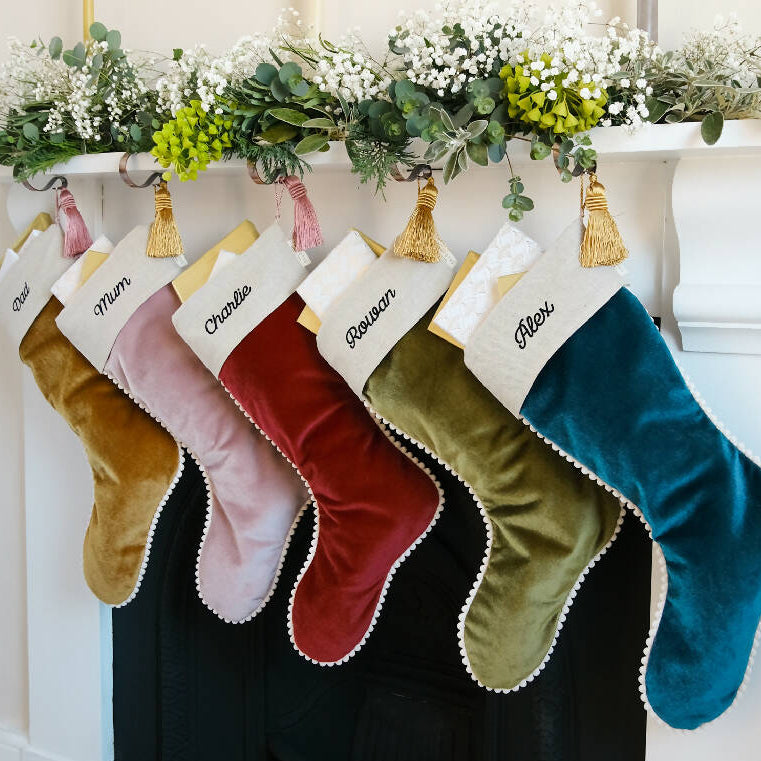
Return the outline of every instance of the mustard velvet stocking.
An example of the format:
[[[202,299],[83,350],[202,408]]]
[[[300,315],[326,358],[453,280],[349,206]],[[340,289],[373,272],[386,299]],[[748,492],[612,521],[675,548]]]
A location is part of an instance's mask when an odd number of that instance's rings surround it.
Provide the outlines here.
[[[148,558],[154,522],[174,485],[182,466],[181,452],[172,437],[106,378],[98,373],[58,330],[54,320],[63,307],[52,297],[37,317],[21,343],[19,352],[22,360],[30,368],[41,391],[51,405],[67,422],[83,443],[92,471],[94,490],[94,506],[84,542],[83,563],[86,581],[95,595],[107,604],[122,605],[136,595]]]

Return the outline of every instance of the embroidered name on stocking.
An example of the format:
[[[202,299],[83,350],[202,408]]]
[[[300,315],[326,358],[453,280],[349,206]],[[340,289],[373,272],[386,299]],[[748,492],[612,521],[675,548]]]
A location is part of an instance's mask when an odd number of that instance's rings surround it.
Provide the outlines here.
[[[226,302],[223,308],[217,313],[215,313],[205,321],[205,330],[210,335],[214,334],[222,323],[224,323],[252,292],[252,287],[247,284],[234,290],[232,299]]]
[[[395,289],[389,288],[379,300],[377,305],[374,305],[362,320],[355,326],[351,326],[346,333],[346,341],[350,349],[354,349],[357,341],[361,340],[371,326],[377,321],[380,316],[388,307],[391,301],[396,295]]]
[[[14,312],[18,312],[20,311],[28,296],[30,291],[29,287],[28,282],[25,282],[22,292],[15,298],[14,298],[12,307]]]
[[[514,335],[516,343],[521,350],[525,349],[527,344],[527,340],[534,336],[552,312],[554,312],[554,304],[549,304],[546,300],[544,306],[540,306],[538,311],[532,316],[530,315],[520,319],[519,323]]]
[[[118,297],[122,295],[130,284],[131,285],[130,277],[124,276],[116,284],[113,288],[103,294],[95,305],[93,311],[96,316],[101,317],[108,311],[109,306],[113,305]]]

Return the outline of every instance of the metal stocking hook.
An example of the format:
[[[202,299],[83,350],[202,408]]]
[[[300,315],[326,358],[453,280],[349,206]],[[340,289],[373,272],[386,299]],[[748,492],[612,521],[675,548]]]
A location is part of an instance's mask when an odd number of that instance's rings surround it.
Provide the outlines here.
[[[257,162],[249,161],[247,163],[247,169],[249,177],[258,185],[271,185],[281,181],[286,175],[285,170],[281,169],[278,172],[276,178],[269,182],[262,178],[258,171],[256,163]]]
[[[120,159],[119,164],[119,174],[121,178],[129,187],[139,189],[148,187],[152,185],[158,185],[162,178],[162,172],[157,171],[150,174],[148,178],[142,183],[136,183],[130,176],[127,170],[127,166],[129,159],[132,154],[125,152]]]
[[[440,171],[440,169],[431,167],[430,164],[425,163],[416,165],[410,170],[409,175],[405,177],[401,172],[397,165],[394,165],[390,171],[391,176],[398,182],[412,182],[431,178],[433,171]]]
[[[41,188],[34,187],[28,180],[22,180],[22,185],[30,191],[39,192],[45,192],[51,189],[60,190],[68,187],[68,181],[66,177],[61,175],[55,175]],[[54,187],[58,181],[60,183],[58,186]]]

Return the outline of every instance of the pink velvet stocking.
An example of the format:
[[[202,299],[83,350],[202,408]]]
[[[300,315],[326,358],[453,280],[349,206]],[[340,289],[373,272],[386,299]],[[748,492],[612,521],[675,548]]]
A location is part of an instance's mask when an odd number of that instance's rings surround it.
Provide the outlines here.
[[[177,334],[170,318],[181,303],[169,284],[145,301],[121,330],[108,359],[105,372],[162,423],[193,454],[206,476],[209,499],[209,511],[197,565],[197,585],[200,597],[206,605],[226,621],[242,622],[259,613],[273,592],[292,531],[307,500],[307,493],[297,474],[268,441],[252,427],[216,379]]]

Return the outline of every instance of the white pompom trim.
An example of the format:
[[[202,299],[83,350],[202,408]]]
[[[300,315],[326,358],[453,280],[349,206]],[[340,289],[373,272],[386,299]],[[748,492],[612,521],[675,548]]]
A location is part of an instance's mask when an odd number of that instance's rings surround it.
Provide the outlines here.
[[[184,468],[184,452],[179,442],[172,437],[178,448],[178,468],[172,481],[155,511],[148,531],[142,560],[135,585],[131,593],[123,602],[108,607],[116,609],[124,607],[134,600],[138,593],[148,565],[151,550],[157,524],[164,507],[175,489],[182,475]],[[142,410],[166,430],[162,421],[158,418],[138,400],[111,374],[106,371],[105,375]]]
[[[424,444],[413,438],[377,412],[365,398],[365,405],[377,419],[403,437],[409,440],[440,464],[467,488],[480,513],[485,525],[487,537],[485,553],[475,581],[458,618],[458,640],[462,662],[471,678],[481,687],[491,692],[500,693],[515,692],[530,683],[545,667],[551,657],[567,615],[575,597],[585,577],[589,571],[614,542],[621,529],[624,513],[622,509],[611,537],[607,543],[595,556],[581,573],[568,596],[559,617],[552,642],[542,661],[532,673],[510,688],[496,688],[483,684],[477,677],[472,668],[464,641],[464,628],[467,615],[488,568],[493,540],[493,531],[491,522],[483,504],[470,484],[450,465]]]
[[[241,624],[250,621],[262,611],[273,595],[279,581],[287,552],[299,522],[311,500],[306,500],[299,509],[292,523],[284,542],[270,587],[256,608],[242,618],[234,619],[226,616],[217,610],[206,598],[203,591],[200,575],[200,568],[201,558],[213,516],[213,509],[212,486],[206,471],[197,456],[191,452],[192,457],[202,474],[206,484],[207,496],[207,510],[203,532],[195,564],[195,580],[196,588],[199,598],[208,609],[224,622],[230,624]]]
[[[682,734],[693,734],[704,729],[725,716],[734,709],[747,688],[761,639],[761,618],[757,627],[743,678],[732,702],[722,714],[694,729],[679,729],[671,727],[655,712],[648,700],[646,689],[646,671],[655,637],[663,614],[668,592],[668,576],[666,562],[662,549],[658,543],[653,540],[654,545],[657,549],[656,556],[660,578],[659,600],[648,635],[639,673],[639,688],[641,698],[647,710],[660,726],[668,727],[672,732]],[[728,430],[724,423],[717,418],[679,363],[674,359],[675,364],[692,396],[712,423],[729,442],[757,466],[761,468],[761,460],[756,456]],[[639,509],[629,504],[645,525],[652,540],[652,530]]]
[[[307,660],[317,665],[324,666],[338,665],[347,661],[360,650],[373,630],[385,598],[389,584],[396,570],[430,531],[437,521],[444,504],[444,495],[439,483],[428,468],[391,437],[383,427],[379,426],[390,441],[422,470],[430,477],[438,492],[439,500],[435,514],[425,530],[405,551],[395,562],[387,576],[372,618],[369,625],[362,638],[352,650],[337,661],[321,661],[314,659],[299,649],[294,636],[292,613],[295,595],[299,584],[310,565],[316,552],[319,535],[319,504],[309,483],[295,464],[254,420],[221,380],[220,382],[237,406],[251,423],[277,450],[286,461],[290,463],[304,484],[311,498],[304,506],[312,502],[315,507],[315,516],[313,532],[308,556],[296,580],[289,599],[287,621],[289,637],[294,649]],[[295,523],[289,538],[289,543],[295,528]]]
[[[198,596],[204,606],[225,623],[245,623],[251,620],[262,611],[274,593],[281,573],[287,551],[299,521],[309,503],[309,499],[301,506],[293,522],[286,538],[272,582],[268,591],[257,607],[242,619],[232,619],[223,615],[207,600],[203,592],[200,577],[200,560],[210,527],[213,510],[213,488],[207,472],[196,453],[175,438],[164,421],[150,410],[139,400],[111,373],[106,372],[107,377],[124,393],[163,428],[177,443],[180,451],[181,465],[176,477],[158,509],[152,522],[143,565],[139,578],[138,584],[130,597],[123,603],[115,607],[122,607],[132,600],[137,593],[147,564],[156,524],[164,505],[174,489],[182,473],[184,460],[182,447],[184,446],[198,468],[204,480],[206,492],[206,514],[202,536],[197,553],[195,567],[195,583]],[[240,404],[228,393],[240,410]]]

